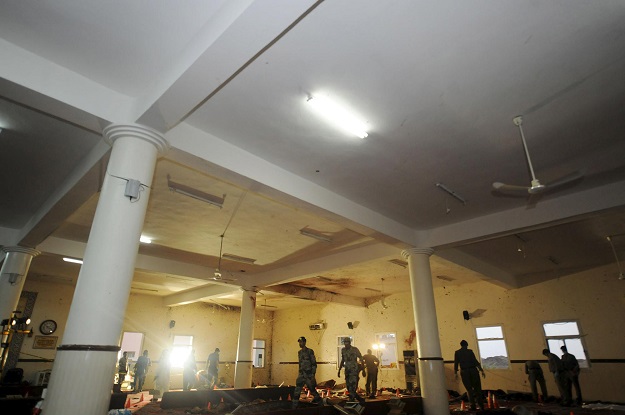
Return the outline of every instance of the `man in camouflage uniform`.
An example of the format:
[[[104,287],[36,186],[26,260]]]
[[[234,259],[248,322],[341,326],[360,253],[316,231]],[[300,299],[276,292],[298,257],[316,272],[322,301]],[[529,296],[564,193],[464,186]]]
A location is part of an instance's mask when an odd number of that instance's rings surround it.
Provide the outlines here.
[[[338,372],[338,377],[340,377],[341,368],[345,367],[345,372],[346,386],[350,399],[357,400],[362,404],[364,404],[365,400],[357,394],[359,376],[359,372],[363,369],[363,357],[358,348],[351,346],[351,339],[347,337],[343,339],[344,347],[341,351],[341,360]]]
[[[298,405],[301,392],[303,386],[306,385],[310,392],[314,396],[312,403],[320,403],[322,400],[316,389],[316,381],[315,377],[317,366],[315,355],[313,350],[306,347],[306,338],[302,336],[298,338],[300,349],[298,352],[299,372],[296,381],[296,386],[294,390],[293,403],[292,405],[295,409]]]

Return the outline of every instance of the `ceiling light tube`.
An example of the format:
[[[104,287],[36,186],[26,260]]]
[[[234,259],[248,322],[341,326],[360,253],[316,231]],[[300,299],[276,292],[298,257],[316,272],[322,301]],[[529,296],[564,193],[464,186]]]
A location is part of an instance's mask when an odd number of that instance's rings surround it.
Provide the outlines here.
[[[367,124],[352,113],[346,108],[324,96],[320,95],[316,95],[314,96],[307,96],[307,102],[311,108],[330,123],[350,134],[352,134],[364,139],[368,136],[367,129]]]
[[[328,243],[334,241],[330,237],[317,233],[307,229],[301,229],[299,234],[306,236],[316,239],[320,241]]]
[[[140,238],[140,242],[143,243],[150,244],[152,243],[152,239],[147,237],[143,235],[141,235]]]
[[[168,175],[168,186],[170,190],[180,194],[185,195],[204,202],[208,203],[222,209],[225,198],[225,194],[221,197],[206,193],[188,186],[171,181]]]
[[[248,258],[235,255],[226,253],[225,252],[222,256],[223,259],[239,262],[249,264],[254,264],[256,260],[257,259]]]
[[[63,261],[72,263],[83,264],[83,261],[79,259],[69,258],[70,257],[65,257],[64,256]]]

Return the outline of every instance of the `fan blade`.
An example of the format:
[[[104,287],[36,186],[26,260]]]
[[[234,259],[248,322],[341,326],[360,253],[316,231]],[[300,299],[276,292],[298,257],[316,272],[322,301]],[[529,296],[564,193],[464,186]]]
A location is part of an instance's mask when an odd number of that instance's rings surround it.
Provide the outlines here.
[[[575,171],[556,180],[547,184],[546,186],[549,191],[561,186],[583,179],[584,175],[581,171]]]
[[[524,197],[528,193],[530,188],[526,186],[510,185],[499,182],[494,182],[492,185],[495,191],[502,192],[521,193]]]

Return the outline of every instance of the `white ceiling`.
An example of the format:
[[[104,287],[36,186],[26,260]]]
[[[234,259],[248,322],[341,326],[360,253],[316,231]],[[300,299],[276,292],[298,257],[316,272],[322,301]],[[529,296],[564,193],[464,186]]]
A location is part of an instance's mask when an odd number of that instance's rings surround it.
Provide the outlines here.
[[[389,262],[410,246],[436,248],[431,264],[435,284],[463,284],[484,279],[511,289],[615,261],[607,236],[612,235],[617,255],[625,256],[625,4],[621,1],[374,1],[184,1],[113,1],[102,3],[60,0],[52,2],[4,2],[0,16],[0,151],[0,231],[0,245],[31,245],[44,253],[33,261],[29,278],[73,284],[79,267],[60,263],[59,256],[83,255],[109,151],[100,132],[109,123],[137,122],[163,132],[173,148],[158,162],[144,230],[155,242],[140,249],[133,291],[163,296],[165,305],[199,300],[237,306],[240,285],[257,285],[275,307],[301,306],[303,299],[366,305],[386,294],[408,290],[407,269]],[[305,105],[309,95],[328,94],[346,103],[367,120],[370,135],[363,140],[345,135],[317,118]],[[544,184],[579,170],[585,177],[537,200],[500,195],[491,189],[494,181],[528,186],[530,178],[518,131],[511,119],[520,114],[536,175]],[[223,209],[168,191],[167,176],[173,181],[225,198]],[[253,265],[223,260],[224,276],[235,281],[216,283],[210,279],[218,262],[220,237],[225,232],[223,252],[256,260]],[[299,234],[305,226],[333,238],[329,244]],[[465,205],[435,186],[440,182],[466,200]]]

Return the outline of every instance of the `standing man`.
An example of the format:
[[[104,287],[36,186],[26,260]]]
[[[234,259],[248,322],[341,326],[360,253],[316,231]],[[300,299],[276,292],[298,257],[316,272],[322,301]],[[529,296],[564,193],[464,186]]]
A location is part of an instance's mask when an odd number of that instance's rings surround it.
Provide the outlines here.
[[[365,365],[366,371],[366,395],[371,399],[376,399],[377,384],[377,380],[379,364],[379,360],[376,356],[372,355],[371,349],[368,349],[366,354],[362,357]]]
[[[560,348],[563,353],[561,360],[569,379],[567,383],[568,385],[568,395],[572,398],[572,385],[575,389],[576,393],[576,403],[579,404],[583,403],[581,388],[579,382],[579,377],[580,369],[578,361],[575,356],[569,353],[566,346],[563,346]]]
[[[549,371],[553,373],[555,381],[560,393],[562,406],[571,406],[570,386],[568,376],[565,372],[564,366],[560,358],[556,355],[550,352],[549,349],[543,349],[542,354],[548,358]]]
[[[190,391],[194,386],[195,388],[197,366],[195,358],[195,350],[191,350],[184,362],[183,373],[183,391]]]
[[[485,373],[475,355],[471,349],[468,349],[468,343],[465,339],[460,342],[461,348],[455,351],[454,362],[454,368],[455,378],[458,379],[458,366],[460,366],[462,382],[466,389],[470,402],[471,410],[476,410],[476,400],[481,410],[485,410],[484,401],[481,385],[481,380],[478,373],[481,372],[483,378],[485,378]]]
[[[346,386],[349,396],[353,400],[357,400],[359,403],[364,404],[365,400],[357,394],[359,376],[359,372],[363,369],[363,357],[358,348],[351,346],[351,340],[348,336],[343,339],[344,346],[341,350],[341,360],[338,372],[338,377],[340,377],[341,368],[345,367],[345,372]]]
[[[144,384],[148,369],[148,367],[151,363],[148,354],[148,350],[144,350],[143,354],[137,360],[135,367],[135,387],[134,392],[141,392]]]
[[[317,366],[314,351],[306,346],[306,338],[302,336],[298,338],[298,342],[300,349],[298,353],[299,370],[294,393],[292,405],[293,409],[297,408],[299,401],[302,388],[305,384],[313,396],[312,403],[318,403],[322,400],[316,389],[316,381],[315,377]]]
[[[128,372],[128,363],[127,352],[123,352],[122,356],[119,360],[118,363],[118,385],[122,385]]]
[[[536,382],[540,385],[542,396],[544,402],[548,397],[545,379],[544,376],[543,371],[539,363],[535,360],[528,360],[525,364],[525,372],[528,376],[532,393],[533,401],[536,402],[540,402],[537,390]]]
[[[207,383],[209,389],[213,389],[218,383],[218,373],[219,357],[220,349],[216,348],[214,352],[210,354],[207,359]]]

